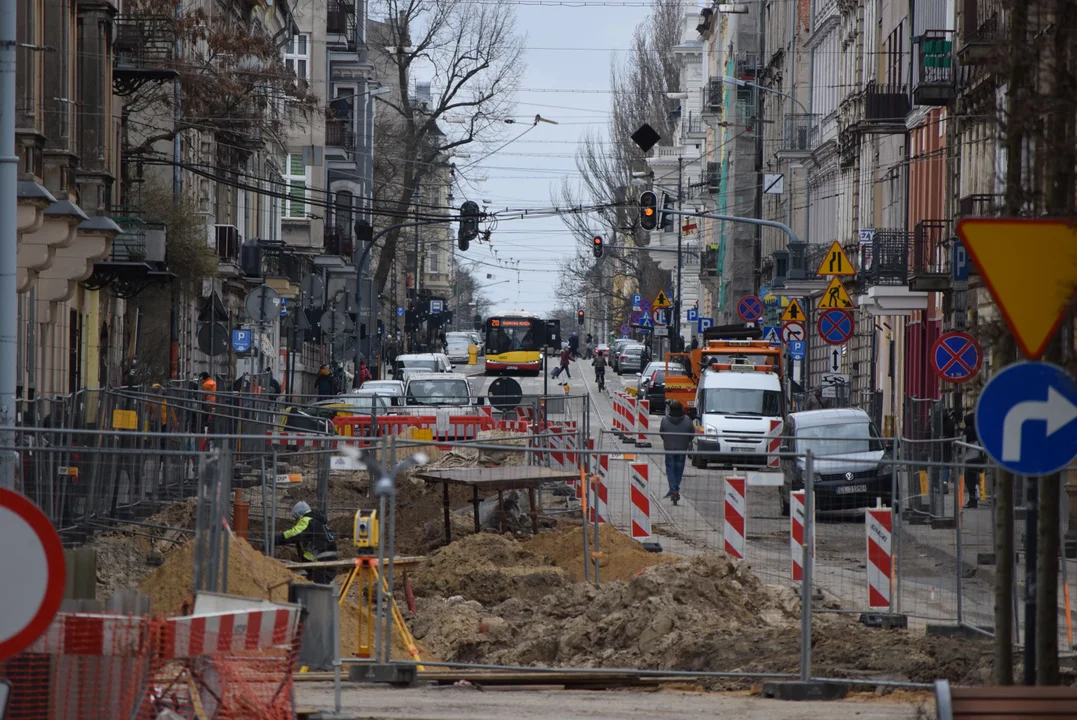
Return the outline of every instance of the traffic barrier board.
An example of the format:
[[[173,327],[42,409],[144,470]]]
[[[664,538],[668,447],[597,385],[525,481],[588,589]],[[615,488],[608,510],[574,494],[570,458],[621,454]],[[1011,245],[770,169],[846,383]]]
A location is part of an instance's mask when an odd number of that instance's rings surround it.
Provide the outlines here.
[[[942,335],[935,343],[931,351],[932,368],[939,377],[950,382],[959,383],[972,379],[979,372],[982,362],[982,350],[975,338],[965,332],[950,332]]]
[[[742,297],[738,304],[738,314],[743,321],[747,322],[756,322],[762,317],[764,309],[762,301],[755,295]]]
[[[845,288],[838,277],[832,277],[830,283],[820,299],[817,307],[820,309],[850,309],[854,308],[854,304]]]
[[[1042,362],[1023,362],[1006,367],[992,378],[982,391],[975,410],[975,422],[981,443],[988,455],[1000,465],[1016,474],[1035,476],[1047,475],[1064,469],[1077,457],[1077,383],[1062,367]]]
[[[846,310],[830,309],[822,311],[817,322],[817,328],[820,338],[828,344],[839,345],[845,342],[852,336],[854,329],[854,323],[852,315]]]
[[[8,580],[3,591],[4,619],[0,624],[0,662],[24,650],[42,635],[55,617],[63,598],[66,581],[66,573],[63,547],[59,536],[46,515],[26,497],[14,491],[0,488],[0,547],[5,548],[0,560],[0,571]]]
[[[831,276],[851,276],[855,274],[855,270],[848,257],[838,242],[834,241],[816,272],[817,275],[826,277]]]
[[[784,322],[802,322],[807,319],[799,300],[794,298],[790,300],[780,319]]]
[[[1042,356],[1050,340],[1058,330],[1075,287],[1074,280],[1077,274],[1077,229],[1067,220],[1001,218],[994,219],[972,218],[958,222],[957,231],[969,255],[977,267],[1025,357],[1035,360]],[[1021,238],[1016,246],[1013,238]]]

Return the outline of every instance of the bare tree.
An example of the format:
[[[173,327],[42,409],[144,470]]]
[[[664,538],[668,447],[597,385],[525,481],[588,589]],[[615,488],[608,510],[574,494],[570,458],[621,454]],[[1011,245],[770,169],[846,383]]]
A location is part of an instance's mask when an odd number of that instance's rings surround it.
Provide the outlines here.
[[[522,69],[522,38],[515,32],[515,18],[510,4],[494,3],[476,4],[462,0],[381,0],[372,7],[372,14],[383,16],[388,35],[390,72],[394,72],[401,91],[400,98],[385,99],[381,105],[390,109],[390,121],[399,129],[396,144],[400,155],[390,160],[395,180],[382,186],[386,193],[375,209],[398,218],[406,215],[412,207],[417,188],[436,162],[452,149],[496,136],[511,108]],[[386,233],[375,271],[379,290],[385,287],[397,249],[400,230]],[[422,76],[433,88],[428,102],[418,102],[408,90],[414,78]],[[457,118],[463,119],[465,131],[454,137],[444,136],[438,122]],[[421,216],[423,208],[415,207],[416,214]]]
[[[635,215],[626,211],[625,204],[630,201],[632,171],[645,169],[645,155],[630,137],[644,122],[650,125],[663,137],[670,137],[673,128],[670,112],[673,108],[665,94],[679,90],[680,61],[671,49],[680,41],[683,7],[677,0],[656,0],[649,17],[638,25],[634,33],[631,50],[623,67],[611,66],[611,85],[613,92],[607,141],[598,131],[586,135],[577,148],[576,164],[581,178],[575,183],[563,182],[556,202],[566,207],[599,206],[593,214],[573,213],[561,215],[564,223],[577,239],[577,255],[561,265],[560,291],[569,291],[585,279],[602,278],[597,287],[600,296],[609,297],[613,316],[623,317],[630,308],[630,293],[637,291],[651,294],[665,285],[666,275],[645,252],[610,249],[602,261],[608,269],[595,274],[591,246],[593,235],[602,233],[608,240],[607,245],[645,246],[649,240],[647,233],[640,229]],[[631,283],[613,283],[614,275],[633,279]]]
[[[180,90],[179,118],[174,117],[174,85],[150,83],[133,89],[125,98],[124,113],[129,118],[125,140],[125,156],[152,156],[155,144],[173,139],[177,134],[192,130],[216,135],[219,165],[233,168],[262,146],[266,135],[279,138],[285,122],[298,120],[321,102],[282,60],[280,44],[291,39],[290,31],[282,37],[272,37],[257,19],[215,15],[211,18],[202,7],[186,8],[176,17],[174,0],[135,0],[125,8],[130,24],[121,28],[116,43],[131,45],[131,51],[144,55],[146,46],[159,50],[155,64],[172,64],[178,75]],[[171,42],[178,39],[184,51],[178,61],[171,58]]]

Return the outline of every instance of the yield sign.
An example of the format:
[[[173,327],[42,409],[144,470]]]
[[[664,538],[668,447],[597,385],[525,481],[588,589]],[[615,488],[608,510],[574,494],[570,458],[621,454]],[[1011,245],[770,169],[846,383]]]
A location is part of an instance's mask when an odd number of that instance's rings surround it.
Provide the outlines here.
[[[1031,360],[1041,358],[1047,345],[1058,329],[1067,305],[1077,284],[1077,228],[1063,220],[1000,218],[996,219],[965,219],[958,223],[957,232],[985,282],[1024,355]],[[1020,238],[1019,246],[1014,244],[1016,238]]]
[[[950,332],[942,335],[933,346],[931,356],[933,370],[942,379],[951,382],[960,383],[971,379],[978,373],[982,362],[982,350],[975,338],[965,332]]]

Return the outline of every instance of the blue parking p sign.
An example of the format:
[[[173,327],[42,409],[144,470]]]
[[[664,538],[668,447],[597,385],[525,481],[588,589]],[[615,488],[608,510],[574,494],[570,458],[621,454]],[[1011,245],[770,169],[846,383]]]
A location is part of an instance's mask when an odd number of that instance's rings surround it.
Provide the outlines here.
[[[701,334],[707,329],[713,327],[714,323],[713,318],[705,317],[698,317],[697,323],[698,333]]]
[[[687,320],[690,322],[698,322],[698,310],[694,308],[687,310]]]
[[[249,329],[234,329],[232,335],[232,345],[235,352],[244,353],[250,350],[252,342],[252,331]]]
[[[803,360],[806,355],[806,341],[802,340],[789,340],[789,354],[792,360]]]

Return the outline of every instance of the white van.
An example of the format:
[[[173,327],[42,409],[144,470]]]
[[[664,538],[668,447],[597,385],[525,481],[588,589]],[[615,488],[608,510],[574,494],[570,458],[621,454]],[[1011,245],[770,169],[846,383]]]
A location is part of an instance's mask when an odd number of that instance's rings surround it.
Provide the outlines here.
[[[780,380],[777,374],[756,369],[754,365],[730,364],[722,369],[705,371],[699,383],[693,413],[697,430],[693,443],[692,465],[701,469],[711,463],[740,468],[767,466],[770,439],[782,434],[783,422],[783,394]]]

